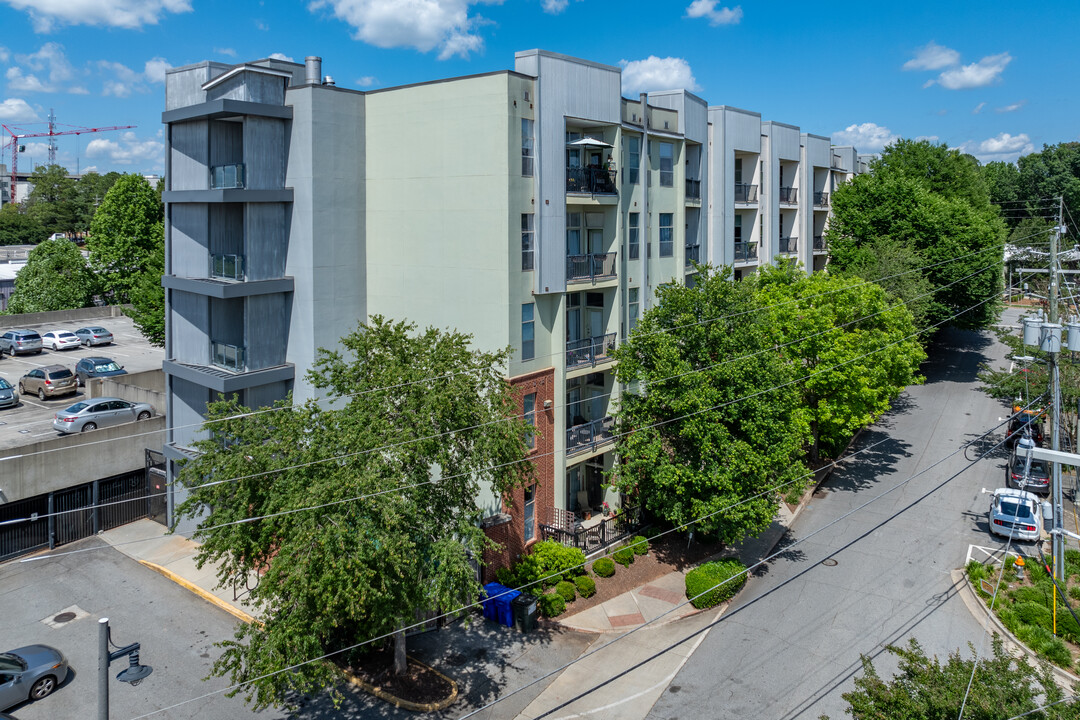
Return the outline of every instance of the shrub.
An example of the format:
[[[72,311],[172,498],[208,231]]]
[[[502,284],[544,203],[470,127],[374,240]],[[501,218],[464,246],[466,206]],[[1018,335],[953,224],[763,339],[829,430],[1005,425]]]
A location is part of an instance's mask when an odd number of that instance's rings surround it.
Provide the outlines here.
[[[595,581],[591,578],[583,575],[575,578],[574,581],[578,594],[580,594],[582,598],[588,598],[596,593]]]
[[[650,540],[659,535],[663,532],[659,527],[653,526],[649,526],[641,530],[641,535]]]
[[[1075,644],[1080,644],[1080,626],[1065,606],[1059,605],[1057,612],[1057,632],[1060,637]]]
[[[1017,603],[1038,603],[1044,606],[1049,605],[1050,597],[1046,591],[1041,587],[1021,586],[1009,592],[1009,596]]]
[[[1072,549],[1066,549],[1065,554],[1065,560],[1066,574],[1069,576],[1076,575],[1080,575],[1080,550]]]
[[[514,587],[516,584],[516,576],[514,572],[511,568],[500,568],[496,570],[496,578],[497,582],[507,587]]]
[[[986,566],[976,560],[970,560],[966,567],[966,571],[969,578],[972,583],[977,586],[982,579],[986,579],[989,575],[989,572]]]
[[[1072,656],[1063,641],[1055,637],[1048,629],[1030,625],[1020,626],[1016,634],[1019,639],[1037,654],[1062,667],[1069,668],[1072,664]]]
[[[1053,621],[1051,610],[1042,604],[1028,601],[1029,602],[1020,602],[1015,605],[1013,609],[1020,622],[1029,625],[1050,629]]]
[[[544,589],[552,587],[567,577],[572,577],[584,573],[585,554],[582,550],[565,546],[551,540],[536,542],[530,554],[524,557],[514,566],[509,583],[499,579],[502,584],[521,589],[539,583]]]
[[[647,539],[642,536],[635,536],[628,547],[632,550],[635,555],[646,555],[649,550],[649,544]]]
[[[545,594],[540,596],[538,604],[541,612],[545,617],[552,618],[562,614],[565,610],[565,602],[562,596],[558,594]]]
[[[561,581],[556,585],[555,592],[562,597],[565,602],[569,603],[576,600],[576,596],[575,587],[573,583],[566,581]]]
[[[626,567],[633,563],[634,559],[634,551],[628,547],[627,548],[623,548],[617,551],[611,556],[614,561]]]
[[[1043,581],[1049,580],[1050,577],[1042,564],[1036,561],[1032,561],[1025,564],[1025,572],[1033,584],[1037,584]]]
[[[615,574],[615,565],[612,559],[607,557],[597,559],[593,564],[592,569],[597,576],[606,578],[611,577]]]
[[[685,589],[687,597],[695,607],[700,609],[714,606],[734,596],[745,582],[745,566],[735,558],[721,561],[706,563],[688,572],[685,578]]]
[[[1068,589],[1068,593],[1071,598],[1076,599],[1080,599],[1080,586],[1073,586]]]

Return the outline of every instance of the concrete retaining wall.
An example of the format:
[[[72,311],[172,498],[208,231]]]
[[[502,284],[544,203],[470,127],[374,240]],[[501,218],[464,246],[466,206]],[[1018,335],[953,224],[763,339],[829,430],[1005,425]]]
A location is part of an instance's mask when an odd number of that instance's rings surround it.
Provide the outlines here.
[[[86,385],[86,393],[89,398],[108,397],[117,397],[132,402],[145,402],[152,405],[156,413],[164,413],[166,400],[165,389],[165,376],[163,370],[151,370],[106,378],[89,379]]]
[[[98,320],[103,318],[118,317],[123,316],[125,307],[131,307],[122,305],[111,305],[113,306],[94,307],[69,310],[11,315],[0,315],[0,328],[34,328],[38,326],[68,321]]]

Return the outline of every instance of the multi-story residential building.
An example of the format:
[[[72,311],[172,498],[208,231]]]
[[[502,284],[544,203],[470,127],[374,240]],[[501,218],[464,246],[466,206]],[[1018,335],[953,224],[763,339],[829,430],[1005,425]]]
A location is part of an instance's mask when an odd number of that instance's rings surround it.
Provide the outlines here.
[[[491,494],[480,499],[490,517],[484,528],[514,556],[548,529],[568,528],[584,512],[621,501],[604,480],[614,462],[611,412],[621,390],[614,380],[612,352],[627,336],[662,282],[692,282],[696,263],[734,263],[739,273],[781,254],[799,254],[796,236],[807,238],[800,259],[814,268],[809,226],[818,221],[811,188],[831,187],[828,141],[732,108],[708,108],[702,99],[682,90],[622,98],[619,68],[537,50],[517,53],[514,69],[367,92],[344,89],[323,78],[318,57],[303,65],[270,59],[232,66],[208,62],[169,70],[166,81],[167,168],[166,183],[166,349],[170,474],[191,449],[207,400],[234,392],[246,406],[267,405],[292,391],[299,402],[316,394],[304,378],[319,348],[338,348],[338,340],[374,314],[471,333],[478,348],[514,348],[505,373],[538,432],[529,458],[537,465],[536,485],[518,491],[510,504]],[[764,247],[749,263],[748,244]]]

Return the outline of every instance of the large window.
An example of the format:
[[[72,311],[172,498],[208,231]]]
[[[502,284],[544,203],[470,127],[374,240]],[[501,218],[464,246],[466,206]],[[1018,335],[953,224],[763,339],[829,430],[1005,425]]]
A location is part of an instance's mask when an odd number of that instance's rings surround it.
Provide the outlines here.
[[[634,260],[638,259],[640,255],[640,213],[629,213],[628,244],[629,259]]]
[[[522,118],[521,124],[522,168],[522,176],[532,176],[534,173],[534,122],[532,119]]]
[[[526,543],[535,537],[535,494],[536,484],[525,487],[524,494],[524,527],[523,538]]]
[[[521,218],[522,265],[521,267],[523,271],[534,270],[534,215],[530,213],[522,213]]]
[[[628,330],[627,334],[631,333],[634,329],[638,321],[640,313],[639,288],[628,288]]]
[[[529,432],[527,438],[527,446],[531,449],[535,447],[535,428],[536,422],[535,417],[536,393],[525,394],[523,401],[523,405],[524,411],[523,415],[525,422],[529,427]]]
[[[672,257],[674,244],[673,241],[673,213],[659,213],[659,257]]]
[[[534,314],[535,308],[533,303],[526,303],[522,305],[522,326],[521,330],[522,340],[522,361],[532,360],[535,355],[534,320]]]
[[[737,212],[734,216],[734,242],[738,243],[742,242],[742,215]]]
[[[635,137],[631,137],[627,139],[628,151],[628,179],[631,184],[635,184],[639,183],[640,156],[640,139]]]
[[[659,183],[661,187],[673,187],[674,183],[673,160],[673,143],[661,142],[659,145],[659,155],[660,159],[659,174],[660,179]]]
[[[743,162],[741,158],[736,158],[734,161],[734,183],[738,185],[743,183],[742,172],[742,168]]]
[[[582,242],[582,217],[581,213],[568,213],[566,216],[566,242],[568,255],[580,255],[585,254]]]

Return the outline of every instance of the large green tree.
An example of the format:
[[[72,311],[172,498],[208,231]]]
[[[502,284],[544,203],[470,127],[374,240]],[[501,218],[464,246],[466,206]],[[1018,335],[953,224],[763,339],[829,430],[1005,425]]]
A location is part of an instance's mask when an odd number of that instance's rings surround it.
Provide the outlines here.
[[[35,218],[30,215],[20,211],[19,205],[7,204],[0,208],[0,245],[13,245],[36,244],[46,239],[49,234],[45,232],[45,227]]]
[[[70,241],[61,239],[43,241],[29,253],[26,266],[17,273],[15,288],[9,300],[8,311],[15,314],[73,309],[91,306],[97,287],[97,279],[76,245]]]
[[[164,271],[164,247],[163,226],[159,225],[157,230],[158,236],[157,247],[147,258],[143,267],[129,293],[131,307],[125,311],[145,338],[153,345],[161,347],[165,344],[165,313],[164,309],[165,293],[161,282]]]
[[[77,229],[79,215],[76,186],[76,181],[70,177],[66,168],[58,165],[37,166],[30,178],[33,187],[26,200],[26,213],[42,224],[46,233],[46,237],[55,233],[72,233]]]
[[[113,303],[128,303],[132,289],[137,285],[141,274],[152,271],[150,257],[159,251],[163,211],[158,194],[142,176],[135,174],[126,174],[117,179],[108,191],[93,217],[90,236],[87,243],[91,265],[101,277],[105,290],[111,294]]]
[[[77,215],[76,230],[80,232],[88,232],[97,207],[103,202],[108,191],[121,176],[119,172],[112,171],[104,175],[94,172],[89,172],[83,175],[75,186],[75,198]]]
[[[835,458],[859,428],[871,424],[890,408],[890,404],[908,385],[919,382],[918,368],[925,357],[912,314],[903,303],[890,299],[881,287],[858,278],[819,273],[808,275],[793,263],[761,269],[752,281],[759,286],[758,300],[764,307],[781,353],[808,377],[798,384],[804,406],[809,411],[811,432],[810,461],[817,462],[821,453]]]
[[[201,455],[184,466],[178,479],[191,493],[178,511],[180,517],[198,519],[199,564],[216,561],[222,585],[257,572],[263,577],[245,601],[258,610],[262,623],[240,626],[213,670],[247,684],[244,691],[257,708],[285,702],[295,693],[304,694],[332,684],[339,676],[332,664],[317,662],[270,674],[384,634],[396,633],[398,656],[404,661],[403,627],[414,622],[418,612],[448,610],[473,601],[479,590],[472,561],[480,559],[487,540],[479,526],[486,487],[499,496],[530,478],[531,465],[524,462],[528,432],[503,375],[509,352],[487,353],[472,349],[468,335],[432,329],[417,333],[413,325],[376,318],[341,340],[341,351],[321,350],[307,380],[325,396],[291,408],[287,399],[276,411],[247,416],[234,398],[209,404],[205,438],[195,444]]]
[[[775,350],[774,332],[756,303],[753,283],[729,281],[730,269],[703,268],[692,288],[672,282],[658,288],[656,305],[645,312],[628,341],[616,350],[616,378],[630,389],[622,394],[616,412],[618,465],[613,479],[622,491],[637,497],[650,512],[677,525],[699,520],[693,528],[730,543],[765,529],[774,517],[782,493],[768,488],[783,485],[783,492],[798,490],[806,471],[801,458],[809,436],[809,418],[794,382],[801,371]]]

